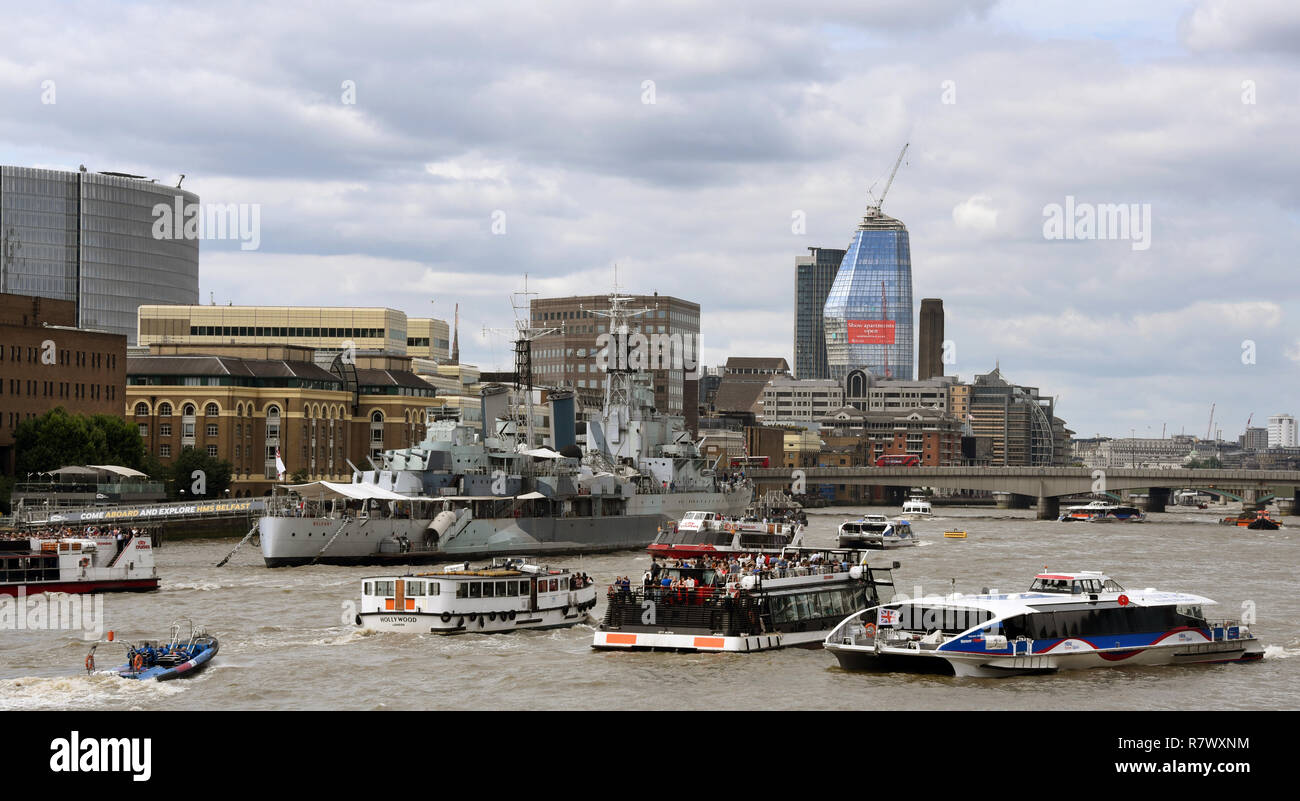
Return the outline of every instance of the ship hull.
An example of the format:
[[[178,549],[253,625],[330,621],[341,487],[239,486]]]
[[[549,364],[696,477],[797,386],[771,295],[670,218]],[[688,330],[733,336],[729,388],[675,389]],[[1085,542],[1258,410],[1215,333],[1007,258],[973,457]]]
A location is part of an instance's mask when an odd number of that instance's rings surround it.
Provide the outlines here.
[[[154,591],[159,588],[159,578],[144,578],[142,579],[57,581],[9,584],[0,585],[0,596],[16,596],[20,593],[29,596],[44,593],[80,594],[110,592],[141,592]]]
[[[430,539],[430,519],[371,519],[367,521],[326,518],[262,517],[259,524],[263,557],[268,568],[315,563],[341,565],[422,564],[510,555],[523,556],[594,553],[644,548],[654,540],[662,523],[677,519],[688,510],[703,509],[732,514],[742,513],[751,499],[748,491],[730,493],[685,493],[632,497],[628,502],[629,514],[598,517],[534,517],[478,519],[452,527],[447,536],[435,542]],[[404,538],[411,546],[404,551],[398,543]]]

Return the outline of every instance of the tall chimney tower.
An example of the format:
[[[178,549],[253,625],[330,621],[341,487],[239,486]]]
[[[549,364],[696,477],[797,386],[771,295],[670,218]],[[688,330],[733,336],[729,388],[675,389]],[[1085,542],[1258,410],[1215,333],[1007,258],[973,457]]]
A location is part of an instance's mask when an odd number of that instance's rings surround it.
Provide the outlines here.
[[[460,361],[459,354],[459,306],[457,302],[455,305],[454,330],[450,363],[458,365]]]
[[[922,299],[920,308],[919,327],[918,369],[917,379],[922,380],[944,376],[942,353],[944,338],[944,318],[943,303],[941,299]]]

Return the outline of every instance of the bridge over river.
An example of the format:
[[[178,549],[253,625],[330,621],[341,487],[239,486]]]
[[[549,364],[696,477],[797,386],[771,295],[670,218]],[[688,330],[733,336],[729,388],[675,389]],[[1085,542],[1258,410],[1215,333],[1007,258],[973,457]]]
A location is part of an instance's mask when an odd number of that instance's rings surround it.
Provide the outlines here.
[[[1008,493],[1008,506],[1026,509],[1036,498],[1039,519],[1054,519],[1059,515],[1060,497],[1103,492],[1110,493],[1139,489],[1149,490],[1149,496],[1139,503],[1148,511],[1164,511],[1171,490],[1192,489],[1242,502],[1246,507],[1277,500],[1281,514],[1291,514],[1295,508],[1296,493],[1300,485],[1300,471],[1275,470],[1181,469],[1054,467],[824,467],[748,469],[745,474],[761,485],[789,487],[798,479],[810,486],[821,484],[887,486],[909,488],[961,489]]]

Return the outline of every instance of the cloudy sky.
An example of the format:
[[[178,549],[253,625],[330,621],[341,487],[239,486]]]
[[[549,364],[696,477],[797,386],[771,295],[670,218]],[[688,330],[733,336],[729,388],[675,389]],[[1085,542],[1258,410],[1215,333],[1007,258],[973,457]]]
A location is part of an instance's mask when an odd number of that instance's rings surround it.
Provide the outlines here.
[[[461,304],[462,356],[489,369],[509,363],[508,338],[483,330],[511,325],[510,293],[524,284],[546,296],[609,290],[615,263],[627,291],[677,295],[702,304],[705,362],[720,363],[729,355],[791,357],[793,262],[808,246],[846,247],[874,183],[883,180],[904,141],[911,145],[884,208],[910,227],[916,298],[942,297],[957,361],[948,368],[967,379],[1000,363],[1005,376],[1059,397],[1059,413],[1079,435],[1205,431],[1212,402],[1225,438],[1280,411],[1300,414],[1300,270],[1300,6],[1290,0],[1161,0],[1079,3],[1014,0],[608,2],[501,3],[174,4],[165,2],[9,4],[0,61],[0,164],[134,172],[184,184],[206,202],[261,205],[260,248],[205,240],[201,253],[201,297],[239,304],[383,305],[446,318]],[[1082,207],[1134,203],[1151,223],[1104,240],[1046,238],[1044,209],[1071,198]]]

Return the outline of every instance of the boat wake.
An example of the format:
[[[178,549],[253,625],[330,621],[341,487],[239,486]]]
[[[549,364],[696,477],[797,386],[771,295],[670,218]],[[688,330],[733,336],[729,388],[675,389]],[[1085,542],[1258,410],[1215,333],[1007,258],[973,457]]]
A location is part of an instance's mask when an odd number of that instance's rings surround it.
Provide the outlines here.
[[[83,709],[105,707],[120,709],[135,709],[156,703],[159,699],[172,697],[185,691],[185,682],[132,681],[109,675],[80,675],[59,677],[25,677],[0,681],[0,710],[7,711],[57,709]]]
[[[1300,656],[1300,647],[1288,647],[1275,644],[1265,645],[1264,655],[1265,659],[1281,659],[1296,656]]]

